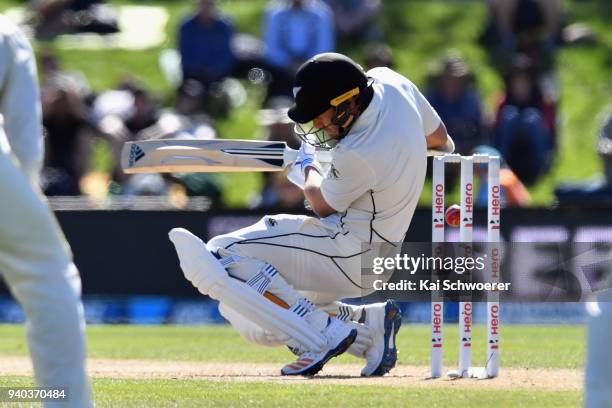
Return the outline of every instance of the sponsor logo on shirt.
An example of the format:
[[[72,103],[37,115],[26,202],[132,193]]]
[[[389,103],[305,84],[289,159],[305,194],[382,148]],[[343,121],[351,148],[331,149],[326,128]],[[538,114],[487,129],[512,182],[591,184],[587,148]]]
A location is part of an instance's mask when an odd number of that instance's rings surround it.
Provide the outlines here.
[[[334,179],[339,179],[340,173],[334,166],[332,163],[329,173],[330,177]]]

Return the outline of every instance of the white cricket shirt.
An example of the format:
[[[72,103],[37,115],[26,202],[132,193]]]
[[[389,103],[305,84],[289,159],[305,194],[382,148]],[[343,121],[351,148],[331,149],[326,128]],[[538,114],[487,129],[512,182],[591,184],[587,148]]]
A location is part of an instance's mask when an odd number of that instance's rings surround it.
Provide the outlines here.
[[[425,180],[427,151],[426,136],[436,130],[441,122],[438,115],[413,83],[401,75],[387,68],[374,68],[366,74],[373,79],[374,95],[368,107],[358,118],[350,132],[333,149],[332,167],[326,174],[320,189],[326,202],[339,212],[323,219],[324,223],[334,224],[363,242],[402,241],[408,229]]]

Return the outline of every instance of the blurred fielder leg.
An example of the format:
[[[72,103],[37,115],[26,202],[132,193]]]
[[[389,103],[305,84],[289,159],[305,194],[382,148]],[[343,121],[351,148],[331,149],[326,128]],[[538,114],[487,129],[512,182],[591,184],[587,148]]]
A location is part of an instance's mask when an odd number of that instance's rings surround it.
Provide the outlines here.
[[[585,382],[585,408],[607,408],[612,406],[612,350],[610,347],[610,335],[612,332],[612,289],[608,289],[600,293],[596,305],[590,310],[591,318],[589,322],[586,371]]]
[[[31,48],[19,30],[0,14],[0,175],[0,218],[0,273],[6,281],[11,292],[24,309],[27,319],[26,327],[28,343],[38,387],[66,388],[69,399],[60,406],[73,407],[92,407],[90,390],[85,369],[85,342],[83,310],[80,300],[81,283],[68,246],[36,183],[42,157],[42,136],[35,64]]]
[[[18,169],[7,154],[1,153],[0,158],[0,197],[11,197],[0,201],[0,215],[3,220],[0,224],[0,270],[14,296],[24,309],[27,317],[26,331],[37,384],[42,387],[68,388],[69,401],[66,406],[83,407],[90,406],[89,388],[84,367],[85,351],[84,319],[80,296],[81,284],[77,269],[72,262],[68,247],[51,213],[42,200],[34,191],[24,173]]]

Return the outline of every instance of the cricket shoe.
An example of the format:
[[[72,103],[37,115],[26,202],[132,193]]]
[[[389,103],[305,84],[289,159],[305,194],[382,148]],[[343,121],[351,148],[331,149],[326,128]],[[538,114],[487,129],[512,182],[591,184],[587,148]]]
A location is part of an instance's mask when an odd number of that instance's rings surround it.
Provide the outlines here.
[[[396,303],[392,299],[386,302],[365,306],[365,325],[369,327],[374,334],[372,346],[366,352],[367,365],[361,371],[361,376],[383,376],[396,366],[398,352],[395,341],[396,337],[401,325],[401,312]]]
[[[318,373],[331,358],[338,356],[345,352],[355,340],[357,336],[357,330],[344,322],[334,317],[329,317],[327,327],[323,330],[323,334],[327,339],[327,347],[322,351],[318,353],[309,351],[303,352],[295,362],[284,366],[281,370],[281,375],[292,375],[313,376]]]

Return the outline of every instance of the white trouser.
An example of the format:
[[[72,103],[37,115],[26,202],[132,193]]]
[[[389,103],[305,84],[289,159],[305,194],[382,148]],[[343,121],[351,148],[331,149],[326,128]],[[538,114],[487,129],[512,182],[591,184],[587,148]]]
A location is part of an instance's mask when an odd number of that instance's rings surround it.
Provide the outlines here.
[[[40,192],[32,186],[25,174],[18,168],[9,152],[0,148],[0,271],[13,295],[22,306],[27,317],[27,337],[37,384],[42,387],[67,388],[69,396],[67,403],[60,405],[68,407],[91,407],[91,394],[85,370],[85,340],[83,311],[80,299],[81,284],[77,269],[72,261],[70,250],[56,221],[46,204]]]
[[[612,349],[610,345],[610,335],[612,332],[612,289],[608,289],[598,295],[598,306],[599,312],[589,320],[588,334],[587,357],[585,380],[585,408],[608,408],[612,406]]]
[[[360,255],[362,251],[362,243],[351,236],[324,224],[318,218],[296,215],[276,215],[264,217],[254,225],[214,238],[208,242],[209,247],[223,257],[234,255],[266,262],[275,267],[286,281],[296,290],[307,293],[310,300],[317,304],[325,304],[344,298],[352,298],[362,296]],[[259,269],[238,267],[230,270],[231,275],[244,280],[250,279]]]
[[[260,221],[253,225],[228,234],[216,237],[209,241],[208,246],[222,257],[237,256],[240,260],[228,267],[230,274],[246,282],[259,272],[266,263],[275,267],[283,278],[282,282],[273,282],[267,290],[291,306],[299,297],[306,297],[317,305],[329,305],[340,299],[362,296],[360,254],[363,250],[361,241],[324,224],[317,218],[294,215],[264,216]],[[245,339],[262,345],[275,346],[288,341],[266,331],[225,305],[221,301],[220,312]]]

